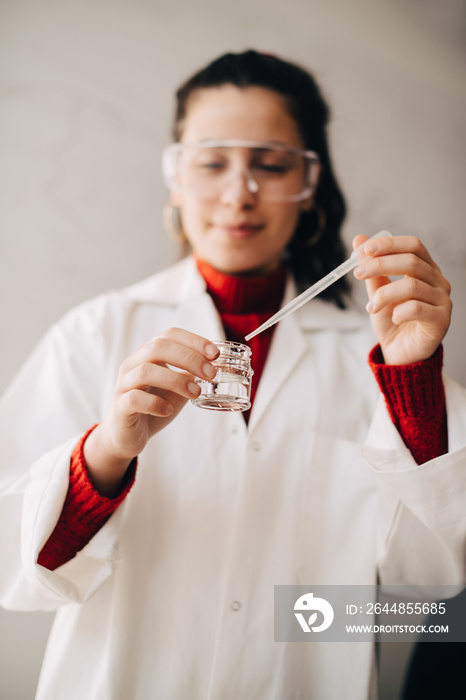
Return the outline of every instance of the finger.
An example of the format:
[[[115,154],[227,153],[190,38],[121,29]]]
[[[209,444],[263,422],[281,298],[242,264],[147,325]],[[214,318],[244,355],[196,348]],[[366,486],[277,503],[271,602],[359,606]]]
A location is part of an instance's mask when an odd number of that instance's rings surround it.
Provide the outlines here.
[[[411,299],[420,301],[435,306],[444,306],[448,299],[443,291],[414,278],[408,277],[403,278],[384,285],[380,285],[374,292],[371,297],[370,301],[366,308],[371,313],[376,313],[388,306],[403,303]]]
[[[170,415],[173,411],[173,407],[170,402],[156,395],[138,389],[134,389],[121,395],[121,404],[125,414],[128,415],[142,414],[160,417],[165,417]]]
[[[415,299],[411,299],[403,303],[396,305],[392,314],[392,322],[396,325],[412,321],[418,321],[437,329],[442,328],[444,333],[448,327],[449,323],[445,314],[443,307],[435,306]]]
[[[219,354],[218,348],[208,340],[179,329],[170,329],[170,330],[143,345],[122,364],[121,370],[123,374],[128,372],[138,365],[147,362],[158,364],[168,364],[197,376],[208,379],[213,376],[211,361]],[[182,343],[178,342],[177,338],[181,338]],[[175,333],[170,331],[180,331]]]
[[[432,258],[424,245],[417,237],[411,236],[398,236],[394,237],[389,235],[374,239],[369,239],[363,235],[357,235],[353,241],[353,248],[361,247],[364,254],[369,257],[388,255],[393,254],[408,253],[424,261],[439,273],[439,286],[442,286],[449,294],[451,290],[449,283],[442,275],[439,267]],[[411,259],[414,267],[416,264],[415,260]]]
[[[194,381],[193,375],[167,368],[167,367],[149,362],[142,362],[123,376],[119,387],[121,392],[126,392],[135,389],[145,390],[149,389],[169,391],[189,399],[195,397],[200,393],[200,388]],[[209,372],[212,378],[215,374],[215,369],[209,363]]]
[[[439,269],[435,262],[422,242],[417,237],[411,236],[385,236],[383,237],[369,240],[364,247],[364,251],[367,255],[372,256],[389,255],[394,254],[407,253],[412,254],[421,259],[433,267]]]
[[[368,298],[371,300],[378,289],[385,285],[390,284],[391,280],[387,277],[381,277],[377,278],[369,278],[365,281]],[[361,248],[363,251],[362,247],[365,241],[369,241],[368,237],[362,234],[355,236],[352,242],[353,249]],[[358,275],[362,267],[362,260],[356,269],[355,268],[354,275],[359,279],[364,279],[364,277],[359,277]],[[356,272],[357,269],[358,274]],[[364,253],[363,258],[364,260]]]
[[[209,360],[213,360],[218,356],[220,351],[216,345],[209,340],[203,337],[179,328],[174,327],[168,329],[161,334],[161,337],[164,337],[199,352],[205,356]]]
[[[355,269],[354,273],[357,279],[369,279],[375,277],[401,276],[406,275],[424,282],[433,286],[443,286],[443,279],[437,267],[434,267],[423,259],[412,253],[399,253],[397,254],[390,254],[378,255],[375,257],[366,257],[362,263]]]
[[[362,234],[359,234],[354,237],[352,242],[353,250],[354,250],[362,245],[365,241],[369,240],[369,237]]]
[[[368,296],[369,300],[371,300],[378,289],[383,286],[390,283],[390,279],[387,277],[381,277],[377,279],[373,278],[366,279],[366,289]],[[360,234],[355,236],[352,242],[353,250],[361,247],[364,243],[364,242],[370,240],[367,236]],[[363,277],[358,277],[355,271],[362,267],[362,263],[361,262],[353,273],[359,279],[363,279]]]

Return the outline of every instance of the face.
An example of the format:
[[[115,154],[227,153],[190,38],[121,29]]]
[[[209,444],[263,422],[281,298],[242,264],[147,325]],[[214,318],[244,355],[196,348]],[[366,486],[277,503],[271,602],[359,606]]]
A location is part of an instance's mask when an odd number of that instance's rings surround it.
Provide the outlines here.
[[[267,273],[278,267],[282,259],[284,250],[294,233],[301,211],[312,206],[312,198],[299,202],[262,201],[260,191],[252,193],[240,169],[239,175],[231,180],[215,198],[206,199],[178,192],[171,194],[171,202],[180,208],[183,229],[195,254],[219,270],[232,275],[250,275]],[[258,87],[238,88],[230,84],[218,87],[198,90],[190,97],[181,142],[193,144],[210,139],[233,139],[253,141],[271,141],[297,148],[304,148],[297,124],[287,109],[284,98],[270,90]],[[235,156],[246,159],[246,148]]]

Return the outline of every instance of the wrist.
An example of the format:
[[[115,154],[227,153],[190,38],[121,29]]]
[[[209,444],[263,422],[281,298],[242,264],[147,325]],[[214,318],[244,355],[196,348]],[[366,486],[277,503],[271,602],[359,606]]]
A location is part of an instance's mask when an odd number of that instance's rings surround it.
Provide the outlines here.
[[[83,447],[83,454],[90,480],[98,492],[102,495],[112,498],[120,489],[127,470],[133,458],[118,455],[107,438],[103,424],[99,424],[88,436]]]
[[[391,349],[389,345],[385,346],[380,342],[380,346],[383,360],[382,363],[388,366],[402,366],[415,365],[427,361],[436,355],[441,344],[434,345],[421,351],[412,351]]]
[[[369,354],[368,360],[370,365],[374,369],[378,366],[392,367],[396,370],[397,367],[406,367],[408,370],[410,367],[423,366],[427,367],[431,364],[439,364],[441,369],[443,362],[443,344],[439,344],[432,354],[426,357],[422,357],[408,361],[397,359],[399,361],[392,361],[396,358],[392,358],[388,352],[388,359],[387,356],[387,351],[384,351],[381,344],[377,344],[372,349]]]

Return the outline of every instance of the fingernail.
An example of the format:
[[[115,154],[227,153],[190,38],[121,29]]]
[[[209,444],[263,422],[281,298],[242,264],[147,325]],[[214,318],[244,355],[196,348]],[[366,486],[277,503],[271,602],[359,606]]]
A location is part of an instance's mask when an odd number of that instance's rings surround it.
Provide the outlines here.
[[[366,306],[366,310],[370,313],[374,311],[375,309],[375,304],[371,301],[369,301]]]
[[[199,385],[193,382],[189,382],[188,385],[188,389],[191,394],[195,396],[199,395],[200,389]]]
[[[205,353],[208,357],[212,357],[213,359],[218,352],[218,347],[212,344],[208,344],[205,349]]]
[[[206,363],[203,367],[203,371],[206,376],[210,378],[214,377],[216,373],[216,369],[210,364]]]
[[[362,276],[365,274],[365,270],[364,266],[359,266],[355,268],[354,273],[357,276]]]

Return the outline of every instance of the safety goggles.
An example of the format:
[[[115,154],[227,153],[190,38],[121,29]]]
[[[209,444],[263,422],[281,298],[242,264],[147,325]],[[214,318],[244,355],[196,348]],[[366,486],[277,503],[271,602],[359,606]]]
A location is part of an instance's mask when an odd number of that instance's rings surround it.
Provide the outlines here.
[[[317,185],[319,170],[319,158],[317,153],[266,141],[233,140],[207,140],[196,144],[172,143],[164,149],[162,161],[164,180],[169,190],[206,199],[215,199],[241,177],[250,193],[256,194],[266,201],[287,202],[297,202],[305,199],[313,193]]]

